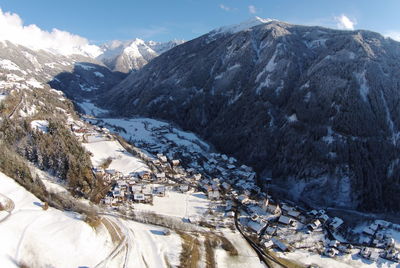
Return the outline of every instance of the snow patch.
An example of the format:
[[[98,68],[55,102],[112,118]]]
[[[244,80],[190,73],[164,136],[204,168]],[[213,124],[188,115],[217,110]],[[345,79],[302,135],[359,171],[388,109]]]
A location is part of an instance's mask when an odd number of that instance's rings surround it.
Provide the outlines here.
[[[27,84],[35,88],[43,88],[43,87],[42,83],[38,82],[36,79],[32,78],[31,78],[25,82],[27,83]]]
[[[362,98],[364,102],[367,102],[367,97],[369,93],[369,87],[366,78],[366,70],[365,70],[361,73],[355,73],[355,75],[360,86],[359,91]]]
[[[103,78],[105,76],[100,72],[96,72],[98,71],[94,72],[94,75],[100,78]]]
[[[20,71],[21,70],[18,65],[17,65],[13,62],[7,59],[1,59],[0,62],[0,66],[1,68],[13,71],[18,70],[16,71]]]
[[[49,123],[47,120],[33,120],[31,123],[31,128],[35,130],[39,131],[43,133],[48,133],[48,129]]]
[[[268,23],[274,20],[270,19],[264,19],[256,16],[256,17],[238,24],[227,26],[222,27],[214,30],[210,32],[210,35],[213,36],[220,34],[230,33],[231,34],[243,31],[262,24]]]
[[[288,117],[287,118],[288,122],[297,122],[298,121],[297,114],[295,113],[293,114]]]

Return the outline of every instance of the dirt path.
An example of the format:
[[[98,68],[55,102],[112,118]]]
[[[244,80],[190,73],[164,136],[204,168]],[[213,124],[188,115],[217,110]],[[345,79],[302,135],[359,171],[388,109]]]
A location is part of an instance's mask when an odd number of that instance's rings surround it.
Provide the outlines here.
[[[95,267],[108,267],[108,263],[119,255],[125,252],[123,257],[124,261],[122,267],[128,267],[130,251],[131,251],[131,241],[129,229],[116,217],[111,215],[111,217],[105,216],[102,217],[101,221],[110,234],[113,243],[118,243],[117,245],[106,258],[96,265]],[[110,218],[113,217],[113,219]]]

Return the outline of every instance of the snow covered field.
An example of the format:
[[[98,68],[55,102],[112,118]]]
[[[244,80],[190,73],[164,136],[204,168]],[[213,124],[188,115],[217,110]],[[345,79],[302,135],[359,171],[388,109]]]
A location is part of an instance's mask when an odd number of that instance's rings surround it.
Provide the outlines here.
[[[159,197],[155,196],[153,201],[153,205],[145,204],[134,204],[135,209],[155,212],[158,214],[177,217],[182,218],[197,218],[203,216],[207,212],[210,203],[208,199],[203,192],[193,193],[189,193],[167,192],[165,197]]]
[[[96,116],[103,114],[109,113],[107,112],[109,111],[100,108],[93,104],[93,103],[86,101],[84,102],[78,103],[78,104],[84,111],[87,115]]]
[[[121,250],[122,254],[114,258],[107,258],[116,247],[111,238],[106,228],[102,225],[98,228],[94,229],[84,222],[79,214],[68,212],[64,212],[51,208],[44,212],[40,206],[40,201],[13,180],[0,172],[0,193],[12,199],[15,204],[15,208],[10,217],[0,223],[0,263],[2,268],[17,267],[23,262],[31,267],[94,267],[98,264],[103,264],[107,267],[123,267],[123,263],[128,260],[126,267],[168,267],[167,262],[172,265],[179,265],[179,256],[181,248],[180,236],[172,232],[168,237],[162,234],[162,228],[129,221],[119,220],[109,216],[104,216],[108,220],[114,222],[122,234],[127,237],[127,242]]]
[[[111,157],[112,161],[108,169],[114,169],[119,171],[125,175],[129,175],[129,173],[134,172],[149,171],[149,169],[145,163],[141,160],[133,156],[129,153],[122,147],[118,141],[114,140],[110,140],[101,135],[96,134],[88,136],[88,143],[81,143],[87,150],[93,154],[91,158],[93,166],[98,166],[102,164],[107,158]]]
[[[328,268],[350,268],[354,267],[369,268],[373,268],[377,267],[382,268],[396,268],[400,267],[400,264],[392,262],[379,258],[377,262],[373,262],[360,257],[357,253],[350,255],[342,256],[338,256],[334,258],[330,258],[325,256],[318,255],[304,250],[297,250],[294,252],[284,254],[282,253],[278,253],[278,257],[279,256],[300,262],[307,265],[316,264],[321,267]]]
[[[93,266],[102,260],[112,249],[113,245],[109,241],[107,232],[97,232],[79,218],[81,217],[77,214],[64,212],[51,208],[44,212],[40,206],[41,201],[27,191],[13,180],[0,172],[0,193],[12,199],[15,204],[15,208],[10,217],[0,224],[0,259],[1,267],[18,267],[18,263],[25,263],[32,267],[68,267]]]
[[[184,147],[190,152],[200,152],[211,149],[208,144],[204,142],[194,134],[189,132],[183,131],[173,127],[171,124],[153,119],[147,118],[121,119],[105,118],[100,118],[104,123],[109,124],[108,128],[112,131],[116,132],[126,139],[136,142],[144,142],[150,144],[162,146],[167,142],[171,142],[178,146]],[[113,130],[112,126],[122,127],[125,131],[117,131]]]

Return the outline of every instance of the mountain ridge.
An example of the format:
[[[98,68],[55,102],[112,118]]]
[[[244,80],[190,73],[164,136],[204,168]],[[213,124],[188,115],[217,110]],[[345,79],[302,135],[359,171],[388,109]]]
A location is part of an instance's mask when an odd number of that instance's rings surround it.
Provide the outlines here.
[[[398,210],[398,205],[386,195],[394,196],[393,189],[398,189],[399,164],[396,158],[399,148],[400,113],[396,103],[400,98],[398,91],[398,64],[400,57],[400,44],[371,31],[343,31],[320,27],[292,25],[284,22],[271,21],[240,32],[217,35],[209,33],[170,50],[154,60],[139,71],[130,75],[106,94],[103,104],[115,110],[115,114],[126,116],[137,114],[171,120],[184,128],[201,135],[224,152],[230,154],[256,167],[258,171],[273,177],[277,185],[288,187],[295,197],[302,196],[312,202],[324,205],[341,206],[370,210],[387,208]],[[295,190],[290,178],[304,185],[303,190]],[[339,187],[341,181],[351,185],[344,190]],[[385,156],[379,151],[379,142],[385,147]],[[323,197],[326,192],[332,192],[335,198],[329,197]]]

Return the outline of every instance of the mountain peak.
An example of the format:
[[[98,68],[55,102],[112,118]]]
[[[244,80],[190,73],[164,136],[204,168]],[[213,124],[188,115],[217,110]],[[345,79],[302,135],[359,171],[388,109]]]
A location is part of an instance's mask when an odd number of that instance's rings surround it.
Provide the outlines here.
[[[231,25],[218,28],[210,32],[213,34],[231,33],[235,33],[249,29],[256,26],[274,21],[273,19],[266,19],[256,16],[249,19],[238,24]]]

